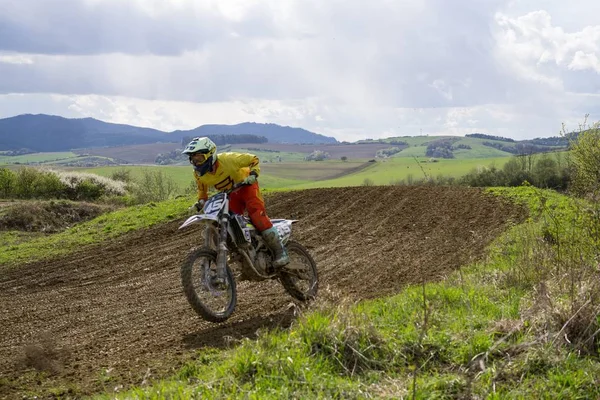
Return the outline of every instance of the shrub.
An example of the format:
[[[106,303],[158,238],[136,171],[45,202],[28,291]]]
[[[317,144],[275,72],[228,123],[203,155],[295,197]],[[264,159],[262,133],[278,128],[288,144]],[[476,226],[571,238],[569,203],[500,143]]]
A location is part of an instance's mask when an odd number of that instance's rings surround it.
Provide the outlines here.
[[[16,183],[16,176],[12,171],[7,168],[0,168],[0,198],[8,198],[13,196],[14,190]]]
[[[74,200],[96,200],[104,195],[123,196],[127,194],[125,183],[108,178],[88,173],[60,171],[53,171],[59,178],[62,183],[66,186],[66,193],[68,198]]]
[[[16,182],[14,191],[12,196],[19,198],[31,198],[35,197],[35,182],[39,173],[36,169],[32,168],[22,168],[17,171],[16,176]]]
[[[131,175],[131,170],[122,168],[116,171],[111,175],[111,179],[122,182],[129,183],[133,181],[133,179]]]
[[[169,199],[176,191],[177,187],[173,179],[165,174],[162,170],[151,171],[147,169],[143,170],[141,178],[135,181],[131,186],[132,195],[138,203],[145,203],[155,201],[163,201]]]
[[[374,182],[373,180],[369,178],[365,178],[362,184],[362,186],[374,186]]]
[[[330,158],[330,154],[327,152],[322,151],[318,150],[316,150],[312,152],[312,153],[305,157],[306,162],[307,161],[322,161]]]
[[[574,192],[581,195],[590,194],[598,194],[600,191],[600,124],[596,123],[594,126],[579,133],[578,137],[571,145],[571,164],[573,168],[572,187]]]

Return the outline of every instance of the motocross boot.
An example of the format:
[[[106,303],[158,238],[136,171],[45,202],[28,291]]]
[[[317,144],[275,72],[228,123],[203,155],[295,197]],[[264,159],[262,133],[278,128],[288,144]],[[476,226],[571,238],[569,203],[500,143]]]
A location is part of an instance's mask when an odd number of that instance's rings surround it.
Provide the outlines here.
[[[286,265],[290,262],[289,257],[285,248],[282,242],[280,235],[275,227],[272,227],[260,233],[261,234],[268,247],[272,250],[275,256],[275,259],[273,263],[275,267],[281,267]]]

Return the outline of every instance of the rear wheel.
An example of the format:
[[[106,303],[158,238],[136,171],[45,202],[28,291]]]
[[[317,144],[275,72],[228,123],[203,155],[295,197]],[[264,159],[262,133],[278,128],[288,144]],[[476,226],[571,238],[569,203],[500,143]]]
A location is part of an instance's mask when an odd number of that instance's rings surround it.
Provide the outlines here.
[[[279,274],[281,282],[286,291],[293,297],[299,300],[304,301],[312,299],[316,296],[318,288],[318,276],[316,264],[312,257],[306,248],[297,242],[293,241],[289,241],[286,245],[286,249],[290,258],[290,263],[280,269]]]
[[[193,309],[202,317],[211,322],[221,322],[226,320],[234,311],[236,304],[236,286],[230,268],[226,265],[226,275],[224,281],[219,280],[217,276],[217,255],[216,251],[206,248],[201,248],[190,253],[182,265],[181,270],[181,276],[184,292],[188,301]]]

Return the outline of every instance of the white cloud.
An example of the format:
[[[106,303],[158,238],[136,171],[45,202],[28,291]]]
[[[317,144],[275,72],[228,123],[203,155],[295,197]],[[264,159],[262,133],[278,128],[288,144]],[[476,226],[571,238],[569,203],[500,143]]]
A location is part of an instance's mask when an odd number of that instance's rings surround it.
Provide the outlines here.
[[[68,116],[91,116],[108,121],[150,126],[165,130],[191,128],[206,123],[271,122],[302,127],[348,140],[392,134],[462,134],[476,131],[513,137],[536,137],[556,134],[562,122],[579,121],[587,113],[600,120],[600,24],[587,15],[600,7],[597,0],[579,0],[578,5],[551,0],[408,0],[404,1],[314,0],[46,0],[0,0],[0,31],[5,32],[0,39],[0,118],[24,112],[48,112]]]
[[[0,63],[13,64],[33,64],[33,58],[30,56],[22,54],[1,54],[0,52]]]
[[[569,69],[577,71],[589,69],[593,69],[600,74],[600,61],[598,56],[594,53],[585,53],[584,51],[578,50],[575,54],[573,59],[568,66]]]
[[[558,87],[562,84],[561,75],[569,70],[579,70],[592,69],[599,73],[598,64],[598,55],[600,55],[600,25],[585,27],[579,31],[569,33],[564,31],[561,27],[553,25],[551,16],[545,11],[536,11],[514,18],[498,13],[496,17],[499,29],[497,34],[498,50],[501,57],[514,63],[513,67],[525,77]]]

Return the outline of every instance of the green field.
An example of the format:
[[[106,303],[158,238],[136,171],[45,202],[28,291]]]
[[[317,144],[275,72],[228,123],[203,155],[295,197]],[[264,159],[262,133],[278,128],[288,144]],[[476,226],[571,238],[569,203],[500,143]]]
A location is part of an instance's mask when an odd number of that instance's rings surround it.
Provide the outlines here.
[[[299,162],[303,161],[307,154],[306,153],[294,152],[272,151],[265,151],[255,150],[260,148],[260,144],[257,144],[256,147],[246,148],[241,148],[233,146],[225,151],[234,152],[248,152],[257,156],[258,156],[262,163],[276,163],[281,161],[286,162]]]
[[[10,156],[0,155],[0,165],[5,164],[13,164],[42,163],[60,160],[64,160],[78,157],[75,153],[69,152],[49,152],[45,153],[35,153],[17,156]]]
[[[418,136],[414,137],[400,137],[384,139],[380,142],[402,141],[407,143],[409,147],[391,157],[426,157],[426,152],[428,144],[434,141],[445,139],[453,140],[453,146],[466,145],[470,146],[470,149],[457,149],[452,151],[456,159],[469,159],[490,158],[507,157],[513,154],[492,147],[483,145],[483,142],[488,142],[506,145],[510,145],[515,143],[488,139],[483,139],[470,137],[448,136]],[[557,151],[562,148],[557,147]]]
[[[456,159],[440,160],[437,162],[427,162],[426,159],[420,159],[418,162],[411,158],[402,158],[398,157],[376,162],[369,167],[357,173],[337,178],[332,180],[314,181],[300,184],[293,188],[298,189],[325,187],[331,187],[354,186],[362,185],[367,179],[377,185],[385,185],[398,183],[396,182],[409,179],[420,180],[426,177],[434,178],[440,176],[459,178],[474,169],[486,168],[492,165],[501,168],[511,157],[490,158],[482,159],[466,159],[460,160]]]
[[[430,162],[426,159],[419,159],[417,163],[414,158],[398,157],[375,162],[360,171],[344,175],[344,173],[360,166],[362,162],[349,162],[335,161],[313,162],[283,163],[267,163],[263,165],[259,181],[263,189],[276,190],[287,188],[299,189],[325,187],[357,186],[362,185],[367,178],[375,184],[382,185],[394,184],[401,180],[412,179],[417,180],[422,179],[426,176],[434,178],[440,176],[459,178],[474,169],[490,167],[494,165],[500,169],[510,157],[487,158],[481,159],[442,159],[436,162]],[[174,181],[179,188],[188,188],[193,181],[192,169],[188,166],[120,166],[80,169],[83,171],[109,177],[118,170],[131,170],[133,178],[142,176],[144,171],[153,171],[158,168]],[[334,175],[336,179],[327,179]]]

